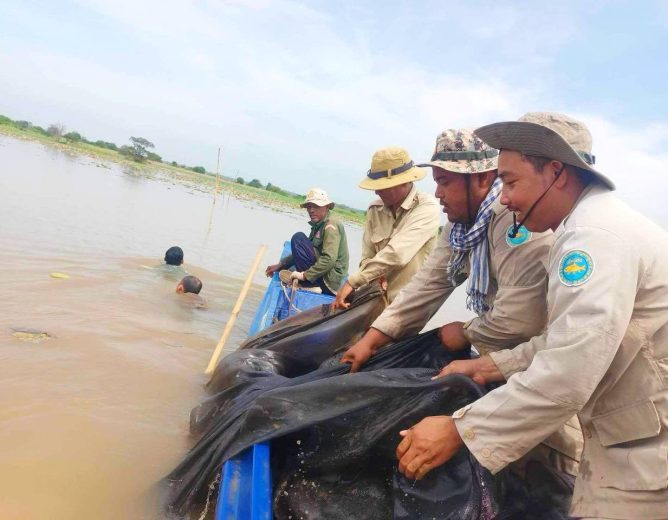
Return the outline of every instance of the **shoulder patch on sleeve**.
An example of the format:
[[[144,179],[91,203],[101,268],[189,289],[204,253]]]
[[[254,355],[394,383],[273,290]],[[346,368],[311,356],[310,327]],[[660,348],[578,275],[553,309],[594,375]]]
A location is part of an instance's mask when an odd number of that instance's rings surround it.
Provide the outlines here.
[[[594,264],[593,260],[589,254],[582,250],[572,250],[565,253],[561,258],[559,265],[559,278],[562,284],[569,286],[578,286],[583,284],[588,281],[592,274],[594,269]]]
[[[336,226],[330,223],[328,223],[325,227],[326,231],[328,229],[332,229],[336,230],[337,229]]]
[[[506,243],[511,247],[516,247],[530,240],[532,236],[532,232],[530,232],[525,226],[521,226],[516,234],[512,239],[510,235],[512,231],[514,226],[511,224],[506,231],[505,235],[506,239]]]

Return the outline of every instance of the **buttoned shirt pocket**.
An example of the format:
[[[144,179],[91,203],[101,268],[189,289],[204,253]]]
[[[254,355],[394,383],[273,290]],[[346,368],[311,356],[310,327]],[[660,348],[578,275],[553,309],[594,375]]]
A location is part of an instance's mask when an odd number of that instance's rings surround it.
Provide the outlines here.
[[[376,253],[383,249],[389,242],[391,238],[392,234],[392,228],[384,229],[373,230],[370,234],[370,239],[373,244]]]
[[[666,489],[668,485],[668,436],[661,435],[661,423],[658,411],[651,399],[647,400],[593,417],[591,423],[597,434],[600,441],[600,458],[593,455],[592,464],[600,465],[600,487],[614,488],[622,490],[653,490]]]

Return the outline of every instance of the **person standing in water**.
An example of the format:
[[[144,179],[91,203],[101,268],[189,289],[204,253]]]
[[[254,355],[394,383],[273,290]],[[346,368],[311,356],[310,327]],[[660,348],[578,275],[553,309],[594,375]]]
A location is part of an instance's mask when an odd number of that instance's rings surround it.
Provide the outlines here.
[[[307,194],[305,200],[301,207],[306,209],[310,219],[311,232],[308,237],[302,232],[295,233],[291,239],[292,254],[282,259],[279,263],[268,266],[265,272],[267,276],[272,276],[277,270],[283,283],[290,284],[294,280],[298,280],[301,289],[314,289],[325,294],[332,295],[336,293],[348,271],[349,255],[345,230],[343,224],[329,211],[335,206],[323,189],[313,188]]]

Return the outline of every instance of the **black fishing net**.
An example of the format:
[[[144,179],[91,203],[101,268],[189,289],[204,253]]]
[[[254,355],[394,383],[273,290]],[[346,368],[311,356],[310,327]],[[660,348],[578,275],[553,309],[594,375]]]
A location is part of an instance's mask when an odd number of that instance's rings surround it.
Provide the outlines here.
[[[569,482],[563,482],[548,472],[531,490],[506,470],[492,477],[465,449],[420,481],[408,481],[398,473],[395,451],[400,439],[398,431],[408,428],[426,416],[448,414],[481,396],[485,390],[463,376],[455,375],[432,381],[433,374],[451,360],[433,331],[382,348],[357,374],[349,374],[349,366],[339,363],[339,355],[327,358],[316,370],[301,369],[290,377],[283,374],[295,372],[289,362],[294,356],[305,365],[309,364],[291,352],[256,348],[244,349],[255,354],[229,367],[222,365],[228,385],[197,407],[191,415],[191,427],[201,438],[182,462],[167,478],[167,511],[178,518],[200,512],[223,463],[254,444],[271,440],[274,518],[278,519],[386,519],[433,518],[438,519],[563,518],[564,500],[551,500],[561,492],[553,486],[563,484],[564,496],[569,497]],[[280,331],[306,332],[304,322],[293,330],[288,322],[246,343],[276,346],[271,338],[299,348],[302,356],[307,344],[289,342],[290,335]],[[342,321],[337,326],[346,329],[346,315],[355,316],[353,309],[326,319]],[[327,352],[327,346],[311,342],[314,351]],[[457,357],[469,357],[468,350]],[[323,325],[317,318],[314,327]],[[334,322],[330,333],[338,328]]]
[[[330,305],[322,305],[302,312],[283,321],[277,323],[245,341],[238,350],[223,358],[218,365],[208,386],[208,390],[213,393],[230,387],[238,383],[237,375],[242,371],[272,372],[290,377],[294,377],[316,369],[324,361],[358,340],[381,313],[385,306],[382,292],[377,284],[371,284],[355,292],[350,308],[340,311],[332,311]]]

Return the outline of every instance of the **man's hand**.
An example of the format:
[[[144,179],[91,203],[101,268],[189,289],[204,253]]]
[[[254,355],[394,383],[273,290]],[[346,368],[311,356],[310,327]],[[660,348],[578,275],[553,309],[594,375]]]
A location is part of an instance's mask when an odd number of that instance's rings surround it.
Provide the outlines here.
[[[392,340],[391,338],[379,330],[371,327],[360,340],[354,344],[345,352],[340,361],[343,363],[351,363],[351,373],[357,372],[359,369],[378,349]]]
[[[454,424],[454,420],[448,416],[431,416],[424,419],[408,430],[401,431],[400,434],[403,438],[396,451],[396,455],[399,462],[399,471],[404,474],[406,478],[420,480],[431,470],[443,464],[453,457],[463,444],[462,440]]]
[[[343,286],[337,292],[335,301],[332,304],[332,310],[343,309],[347,308],[351,305],[346,301],[348,297],[355,289],[346,281]]]
[[[357,372],[361,367],[365,363],[372,357],[376,350],[369,344],[363,338],[348,349],[341,358],[342,363],[351,363],[351,373]]]
[[[283,266],[280,263],[267,266],[265,273],[267,277],[271,277],[275,272],[280,270]]]
[[[441,327],[438,336],[443,346],[449,351],[459,351],[469,347],[471,345],[463,332],[463,322],[452,322]]]
[[[462,374],[467,376],[480,385],[484,385],[493,382],[499,382],[506,381],[491,357],[485,356],[479,358],[468,360],[457,360],[453,361],[444,367],[434,379],[442,377],[451,374]]]
[[[292,271],[290,277],[291,280],[295,280],[296,279],[300,281],[304,281],[305,279],[304,272]]]

